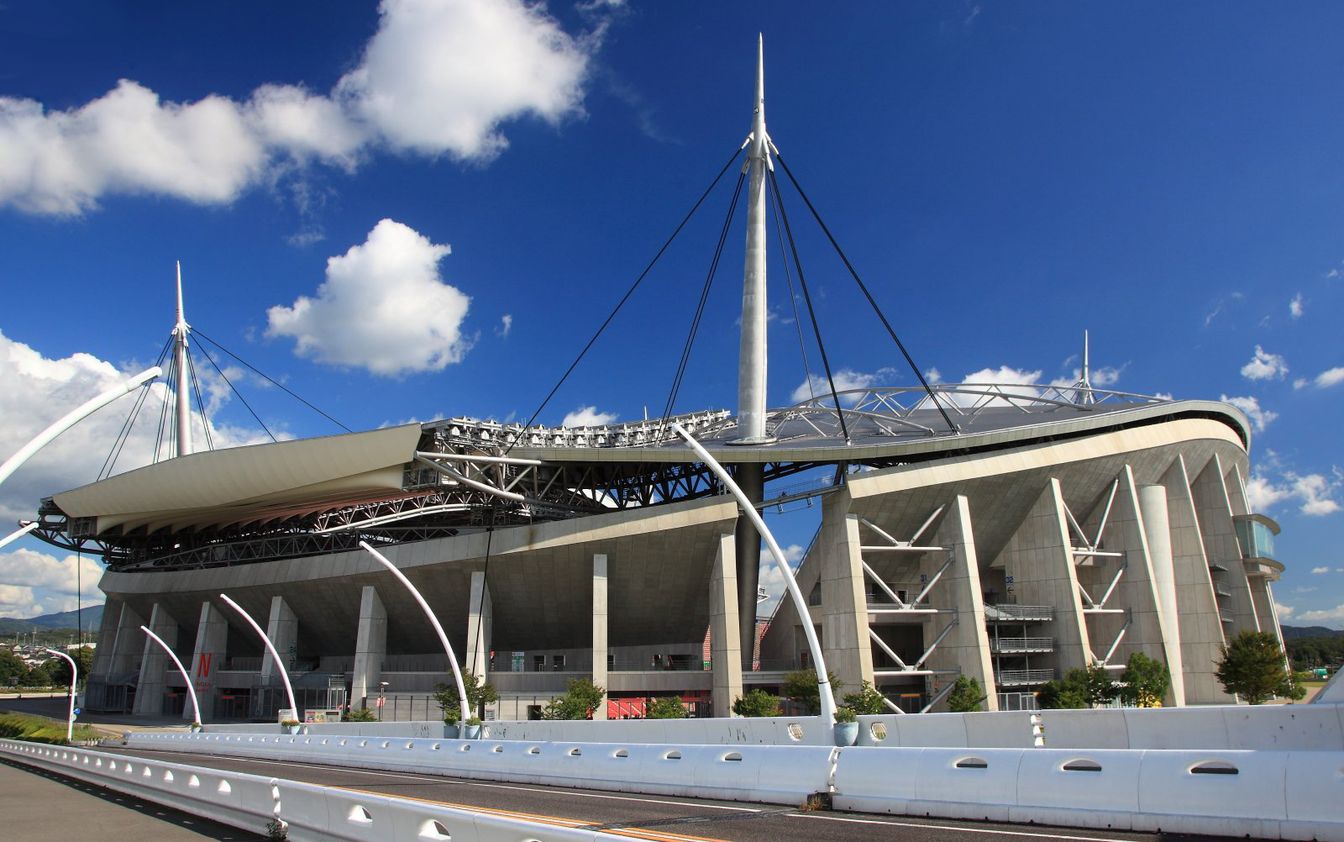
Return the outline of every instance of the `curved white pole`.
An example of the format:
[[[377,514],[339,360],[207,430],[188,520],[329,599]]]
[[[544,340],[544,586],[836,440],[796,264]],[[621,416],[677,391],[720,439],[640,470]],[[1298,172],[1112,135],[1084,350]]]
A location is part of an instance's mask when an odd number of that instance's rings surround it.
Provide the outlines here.
[[[791,570],[776,540],[753,505],[719,462],[677,422],[673,422],[670,428],[684,439],[700,459],[724,484],[736,499],[742,512],[752,523],[766,543],[777,566],[781,572],[792,600],[801,620],[817,675],[822,717],[833,723],[836,705],[821,648],[812,624],[807,619],[809,615],[808,608]]]
[[[17,539],[33,531],[39,525],[39,521],[32,521],[0,540],[0,549]]]
[[[236,610],[256,632],[271,655],[281,675],[290,705],[296,718],[299,713],[289,677],[279,654],[266,634],[247,612],[232,599],[221,592],[220,597],[230,606]]]
[[[447,655],[459,693],[459,700],[461,711],[461,722],[464,726],[471,715],[464,683],[454,652],[440,623],[421,594],[398,568],[366,542],[361,540],[359,545],[391,572],[410,592],[422,609],[436,632]]]
[[[171,659],[184,679],[192,704],[195,723],[202,723],[198,701],[191,678],[180,660],[168,645],[157,635],[146,626],[140,625],[141,629],[164,650]]]
[[[0,466],[0,484],[39,450],[73,425],[119,397],[133,391],[147,381],[158,377],[162,370],[157,366],[150,368],[93,398],[70,412],[52,424]]]
[[[74,707],[76,694],[77,668],[76,662],[67,654],[58,650],[48,648],[45,651],[58,656],[70,663],[72,671],[72,676],[70,686],[70,697],[68,718],[67,725],[67,743],[72,742],[74,715]]]

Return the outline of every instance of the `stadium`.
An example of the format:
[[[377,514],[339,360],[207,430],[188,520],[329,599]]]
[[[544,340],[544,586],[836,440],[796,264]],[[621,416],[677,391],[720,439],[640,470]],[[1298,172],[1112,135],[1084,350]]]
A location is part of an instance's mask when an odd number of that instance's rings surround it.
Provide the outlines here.
[[[787,672],[814,667],[805,630],[815,628],[828,667],[847,688],[872,681],[893,711],[940,711],[957,676],[976,678],[989,709],[1033,707],[1035,688],[1073,668],[1094,665],[1118,671],[1136,651],[1167,664],[1172,678],[1165,705],[1229,703],[1214,676],[1214,661],[1227,638],[1245,629],[1279,634],[1271,586],[1284,568],[1272,555],[1277,525],[1248,506],[1250,424],[1241,411],[1224,402],[1157,398],[1093,388],[1085,357],[1080,380],[1069,386],[927,383],[878,309],[920,386],[842,392],[832,391],[792,406],[769,409],[765,399],[765,237],[768,191],[788,232],[774,165],[797,186],[765,130],[763,72],[758,70],[756,114],[745,152],[747,223],[737,407],[576,429],[460,418],[340,435],[196,453],[191,448],[186,324],[180,294],[169,380],[176,383],[175,457],[44,499],[34,534],[53,545],[103,556],[107,602],[85,704],[88,709],[190,717],[184,677],[140,627],[154,631],[188,667],[204,719],[270,719],[284,706],[280,665],[308,711],[375,706],[384,718],[438,718],[430,693],[452,673],[434,628],[412,595],[359,545],[376,547],[423,595],[465,669],[485,678],[501,695],[486,717],[528,719],[579,677],[607,690],[595,718],[641,716],[646,698],[676,696],[698,716],[728,716],[733,700],[754,687],[777,688]],[[719,480],[673,431],[675,421],[723,463],[758,510],[809,502],[822,515],[797,575],[805,607],[786,600],[770,617],[757,616],[760,539]],[[222,595],[260,619],[282,666]]]

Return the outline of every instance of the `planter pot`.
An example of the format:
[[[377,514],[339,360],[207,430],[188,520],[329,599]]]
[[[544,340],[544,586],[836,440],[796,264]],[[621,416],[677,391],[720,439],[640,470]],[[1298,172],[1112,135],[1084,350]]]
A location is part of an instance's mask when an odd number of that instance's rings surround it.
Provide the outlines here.
[[[199,733],[203,730],[202,726],[198,725],[194,725],[190,726],[190,733]]]
[[[297,735],[301,733],[301,725],[282,726],[282,733],[287,733],[293,735]]]
[[[468,724],[463,727],[463,739],[472,740],[480,739],[481,725],[474,725]]]
[[[857,742],[859,725],[859,722],[845,722],[835,724],[834,739],[835,745],[840,747],[851,746]]]
[[[444,737],[447,739],[457,739],[459,736],[460,730],[458,725],[454,724],[448,724],[446,723],[444,727]]]

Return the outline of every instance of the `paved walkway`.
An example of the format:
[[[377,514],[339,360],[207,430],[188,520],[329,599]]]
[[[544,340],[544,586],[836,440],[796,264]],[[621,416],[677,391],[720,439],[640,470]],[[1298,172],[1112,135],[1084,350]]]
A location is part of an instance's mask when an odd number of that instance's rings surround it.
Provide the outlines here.
[[[40,842],[81,838],[154,840],[158,842],[177,842],[181,840],[255,840],[264,838],[134,798],[6,760],[0,760],[0,816],[4,817],[4,837],[27,842]]]

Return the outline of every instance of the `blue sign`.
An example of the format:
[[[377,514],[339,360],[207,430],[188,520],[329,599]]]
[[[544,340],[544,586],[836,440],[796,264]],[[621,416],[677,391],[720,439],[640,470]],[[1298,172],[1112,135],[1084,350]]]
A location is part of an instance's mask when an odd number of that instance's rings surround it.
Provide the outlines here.
[[[77,707],[73,709],[73,713],[76,717],[82,713],[82,709],[78,707]]]

